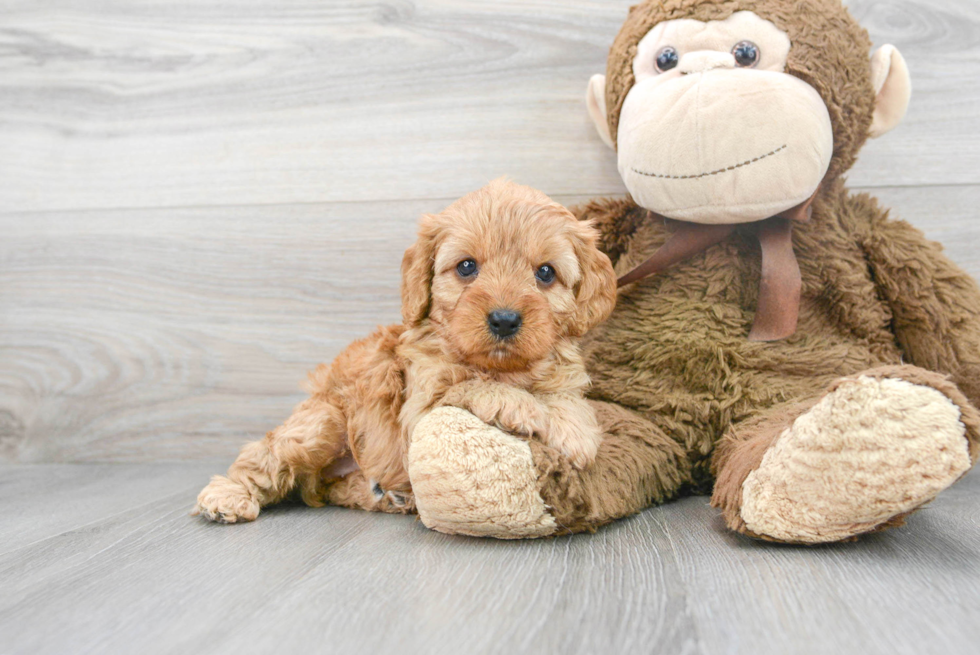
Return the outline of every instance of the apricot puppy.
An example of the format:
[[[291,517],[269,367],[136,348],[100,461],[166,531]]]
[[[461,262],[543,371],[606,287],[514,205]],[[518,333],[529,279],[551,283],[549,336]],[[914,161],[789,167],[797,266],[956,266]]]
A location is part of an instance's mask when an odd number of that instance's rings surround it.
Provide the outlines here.
[[[487,423],[560,449],[577,467],[586,468],[595,457],[602,435],[584,394],[589,382],[576,340],[610,314],[616,301],[616,281],[609,259],[596,249],[596,231],[539,191],[501,179],[457,201],[440,214],[422,216],[417,242],[406,251],[402,265],[402,324],[383,328],[346,348],[331,365],[322,364],[309,375],[310,398],[299,405],[285,423],[261,440],[246,445],[225,476],[215,476],[199,495],[194,514],[227,523],[255,519],[261,507],[278,502],[295,490],[307,505],[335,504],[387,512],[411,512],[415,507],[405,463],[410,436],[417,422],[435,407],[449,405],[466,409]]]

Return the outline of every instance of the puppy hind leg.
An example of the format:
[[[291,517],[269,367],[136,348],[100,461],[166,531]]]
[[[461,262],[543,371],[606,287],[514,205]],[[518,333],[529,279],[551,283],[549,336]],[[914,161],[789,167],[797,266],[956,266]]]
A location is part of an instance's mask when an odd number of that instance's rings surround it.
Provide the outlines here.
[[[261,507],[279,502],[296,488],[304,502],[312,506],[324,505],[321,471],[344,454],[346,447],[346,420],[338,405],[318,395],[299,405],[283,425],[269,433],[264,439],[247,444],[225,476],[215,476],[200,494],[194,512],[214,521],[230,523],[255,520]]]
[[[348,508],[397,514],[407,514],[415,512],[414,494],[383,489],[378,482],[365,477],[362,471],[356,470],[333,483],[326,489],[325,498],[329,504]]]

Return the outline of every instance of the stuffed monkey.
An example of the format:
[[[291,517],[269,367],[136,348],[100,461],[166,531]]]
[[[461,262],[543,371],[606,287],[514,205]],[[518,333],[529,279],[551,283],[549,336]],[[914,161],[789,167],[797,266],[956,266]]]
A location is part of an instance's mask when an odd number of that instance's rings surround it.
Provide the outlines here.
[[[977,284],[910,225],[890,218],[871,196],[849,194],[842,179],[867,138],[883,135],[902,120],[911,94],[905,61],[891,45],[872,52],[869,37],[838,0],[653,0],[634,6],[611,49],[606,75],[591,79],[586,103],[604,141],[614,149],[630,198],[596,200],[576,212],[597,225],[623,285],[614,315],[586,338],[593,403],[605,435],[594,465],[585,472],[572,468],[557,452],[491,428],[460,409],[441,408],[419,423],[409,450],[409,470],[420,516],[430,528],[452,533],[518,538],[586,531],[684,493],[713,488],[712,502],[732,530],[761,539],[806,544],[840,541],[896,525],[964,475],[980,455],[980,296]]]

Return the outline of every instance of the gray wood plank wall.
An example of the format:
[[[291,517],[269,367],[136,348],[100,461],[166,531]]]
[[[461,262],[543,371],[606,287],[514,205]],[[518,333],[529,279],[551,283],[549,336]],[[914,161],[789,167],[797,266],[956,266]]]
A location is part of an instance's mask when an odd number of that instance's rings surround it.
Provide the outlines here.
[[[131,0],[70,1],[0,0],[0,460],[11,462],[130,462],[230,457],[240,443],[270,429],[302,397],[297,385],[307,370],[374,326],[398,319],[398,264],[420,213],[439,210],[454,198],[504,173],[569,203],[597,195],[623,193],[612,155],[594,134],[582,103],[587,77],[604,69],[605,55],[631,0],[386,0],[200,0],[190,3]],[[853,0],[848,3],[878,44],[896,43],[908,59],[916,90],[906,123],[867,148],[850,178],[853,186],[875,192],[900,215],[949,245],[950,255],[975,275],[980,275],[980,134],[980,4],[974,0]]]

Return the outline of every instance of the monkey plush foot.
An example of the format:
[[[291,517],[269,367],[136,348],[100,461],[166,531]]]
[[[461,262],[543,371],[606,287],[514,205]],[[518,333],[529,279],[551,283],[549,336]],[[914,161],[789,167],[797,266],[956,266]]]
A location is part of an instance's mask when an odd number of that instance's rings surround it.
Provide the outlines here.
[[[538,491],[537,472],[528,442],[484,423],[465,410],[452,407],[435,409],[415,427],[409,450],[409,471],[418,513],[427,527],[444,533],[510,539],[548,536],[554,534],[557,527]]]
[[[902,517],[929,502],[971,468],[969,443],[960,406],[935,387],[895,377],[864,375],[841,380],[830,392],[778,433],[765,450],[760,462],[743,480],[736,524],[749,534],[776,541],[814,544],[842,540],[902,522]]]
[[[654,424],[618,405],[589,401],[603,434],[595,462],[584,470],[574,465],[561,451],[540,442],[518,438],[486,424],[464,410],[450,407],[436,409],[419,423],[413,434],[409,450],[409,471],[419,515],[425,525],[440,532],[511,539],[591,532],[606,524],[672,498],[691,480],[690,463],[683,446]]]

